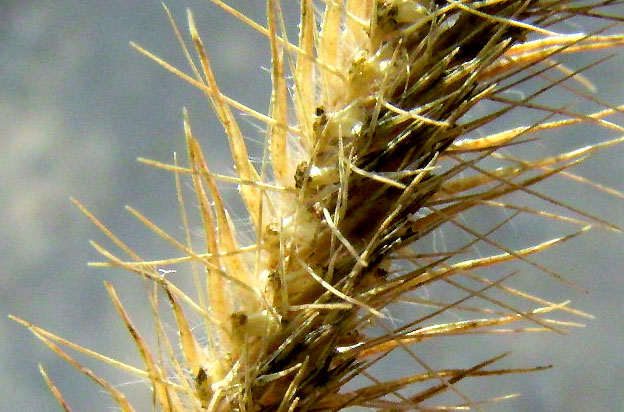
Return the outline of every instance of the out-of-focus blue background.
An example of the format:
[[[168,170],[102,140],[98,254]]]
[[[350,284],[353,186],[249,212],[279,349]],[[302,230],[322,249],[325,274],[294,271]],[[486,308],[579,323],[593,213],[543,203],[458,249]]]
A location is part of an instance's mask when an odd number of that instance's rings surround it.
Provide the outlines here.
[[[188,107],[196,135],[202,142],[214,170],[232,172],[223,131],[201,93],[140,55],[127,44],[131,39],[189,73],[187,66],[159,1],[6,2],[0,6],[0,318],[0,411],[48,411],[59,410],[37,371],[37,362],[43,364],[76,411],[109,411],[115,406],[93,383],[59,359],[24,328],[5,318],[10,312],[87,347],[135,365],[140,364],[130,340],[107,297],[103,281],[112,282],[138,324],[149,325],[150,315],[140,282],[125,272],[85,267],[85,262],[99,258],[87,242],[91,238],[108,245],[103,237],[69,201],[69,195],[79,199],[128,244],[147,257],[173,256],[177,253],[134,221],[122,207],[128,203],[182,239],[172,175],[135,162],[139,156],[170,162],[174,151],[185,157],[181,117],[182,107]],[[586,328],[573,330],[570,336],[544,335],[493,337],[496,350],[468,338],[459,351],[446,348],[448,340],[421,346],[432,367],[442,367],[469,354],[479,360],[508,349],[514,350],[507,367],[556,363],[557,368],[539,374],[484,380],[482,390],[466,390],[475,398],[520,391],[525,397],[489,409],[502,411],[575,411],[610,412],[622,410],[624,371],[624,323],[622,319],[624,284],[624,237],[605,231],[595,231],[556,254],[546,255],[543,262],[589,290],[588,296],[547,280],[543,295],[560,302],[570,296],[575,306],[597,316]],[[191,6],[223,92],[261,112],[266,112],[270,90],[269,60],[266,39],[208,2],[178,0],[167,2],[186,35],[185,8]],[[546,188],[562,199],[620,225],[624,225],[624,201],[560,179]],[[599,154],[578,170],[579,174],[624,191],[623,148],[617,147]],[[624,104],[624,58],[619,56],[586,74],[595,82],[605,103]],[[138,410],[151,410],[151,398],[134,378],[79,356],[81,360],[130,394]],[[572,148],[618,135],[595,128],[581,129],[558,146]],[[264,22],[264,1],[228,1],[258,22]],[[544,241],[550,237],[547,223],[515,229],[521,246],[524,231]],[[252,121],[241,120],[255,154],[261,149],[260,135]],[[389,367],[407,373],[418,373],[421,369],[413,362]],[[529,284],[541,282],[540,275],[525,267]],[[283,5],[288,16],[297,16],[295,2]],[[624,15],[622,6],[610,10],[615,14]]]

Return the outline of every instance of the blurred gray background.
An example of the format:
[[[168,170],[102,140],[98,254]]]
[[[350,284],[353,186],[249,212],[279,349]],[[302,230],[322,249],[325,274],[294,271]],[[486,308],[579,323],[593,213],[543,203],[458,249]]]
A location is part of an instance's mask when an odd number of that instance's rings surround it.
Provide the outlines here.
[[[37,364],[42,362],[75,411],[116,411],[111,401],[93,383],[59,359],[25,329],[5,317],[12,313],[87,347],[135,365],[140,364],[132,344],[107,297],[103,282],[112,281],[137,324],[149,325],[149,314],[140,281],[120,271],[85,267],[85,262],[100,259],[87,242],[91,238],[109,246],[105,239],[69,201],[69,195],[79,199],[129,245],[150,259],[178,254],[125,213],[123,205],[130,204],[181,239],[172,175],[135,162],[138,155],[170,163],[174,150],[185,161],[181,116],[183,106],[189,109],[196,137],[200,138],[214,170],[232,172],[225,136],[201,93],[137,53],[127,44],[131,39],[187,72],[188,68],[159,1],[26,2],[4,0],[0,5],[0,313],[0,411],[60,411],[38,373]],[[544,335],[492,337],[492,348],[467,338],[460,351],[447,349],[447,341],[422,346],[423,355],[435,368],[465,357],[480,360],[509,349],[513,352],[505,367],[555,364],[557,368],[533,375],[484,380],[466,391],[476,399],[518,391],[525,396],[485,410],[512,411],[578,411],[609,412],[624,410],[623,297],[624,237],[599,229],[539,260],[590,291],[587,296],[546,279],[542,295],[557,301],[572,299],[575,306],[597,316],[583,329],[573,329],[570,336]],[[270,91],[269,61],[266,40],[207,1],[168,1],[168,5],[186,35],[185,7],[192,8],[223,92],[261,112],[266,112]],[[560,179],[542,190],[622,226],[624,200]],[[624,192],[623,146],[600,153],[575,171],[584,176]],[[624,104],[624,58],[619,56],[588,72],[606,103]],[[134,378],[83,357],[78,358],[129,393],[138,410],[151,410],[151,398]],[[591,127],[577,129],[575,135],[538,145],[546,152],[571,148],[617,136]],[[526,247],[525,238],[545,240],[553,236],[547,223],[517,225],[509,236]],[[263,0],[228,1],[259,23],[265,21]],[[260,134],[252,121],[241,120],[255,154],[261,149]],[[420,368],[413,363],[391,365],[392,372],[418,373]],[[543,276],[524,266],[528,285],[541,285]],[[288,16],[298,16],[294,2],[283,5]],[[574,68],[591,60],[583,57],[568,64]],[[624,15],[624,7],[611,9],[611,13]],[[562,93],[562,100],[579,98]],[[288,34],[295,39],[296,27]]]

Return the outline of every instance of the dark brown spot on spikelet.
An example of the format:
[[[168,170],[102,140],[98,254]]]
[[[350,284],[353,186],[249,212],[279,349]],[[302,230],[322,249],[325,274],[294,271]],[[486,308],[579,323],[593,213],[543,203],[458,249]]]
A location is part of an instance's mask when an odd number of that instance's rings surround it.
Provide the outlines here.
[[[129,209],[139,220],[186,255],[182,258],[143,261],[85,210],[87,216],[133,259],[127,262],[94,245],[110,261],[104,265],[124,267],[163,288],[171,304],[179,332],[181,355],[164,364],[155,360],[111,289],[111,295],[145,362],[144,371],[103,359],[150,381],[158,408],[168,411],[332,411],[357,405],[378,410],[428,410],[439,393],[454,393],[457,405],[439,408],[476,408],[485,400],[473,401],[454,385],[462,379],[540,370],[543,368],[491,369],[490,365],[505,355],[497,356],[468,368],[440,369],[434,360],[423,361],[412,348],[421,341],[460,334],[560,330],[568,324],[544,316],[559,310],[585,317],[583,312],[502,285],[512,274],[476,274],[476,270],[517,259],[562,281],[562,276],[528,256],[566,241],[594,225],[619,230],[616,226],[559,202],[532,189],[534,185],[554,175],[572,176],[568,170],[598,149],[619,143],[619,139],[540,159],[517,160],[505,150],[540,137],[542,133],[586,122],[623,131],[620,127],[603,119],[617,109],[585,114],[539,104],[534,100],[569,78],[587,84],[578,72],[557,64],[557,56],[624,44],[622,35],[558,34],[558,24],[576,16],[601,17],[600,8],[613,2],[514,0],[459,1],[369,0],[325,1],[321,22],[317,25],[315,3],[302,0],[298,44],[287,41],[278,0],[267,0],[267,27],[248,20],[219,0],[211,0],[267,36],[271,51],[273,92],[268,116],[261,115],[228,98],[218,87],[191,12],[188,16],[190,35],[201,65],[195,65],[170,14],[171,21],[189,60],[193,74],[186,75],[138,46],[134,47],[207,95],[228,137],[238,177],[221,176],[210,172],[185,111],[184,126],[189,155],[189,167],[143,161],[174,172],[187,239],[180,243],[133,209]],[[492,235],[522,212],[579,226],[571,234],[520,248],[505,246]],[[239,246],[235,228],[216,184],[219,179],[236,182],[254,228],[257,245]],[[232,109],[244,111],[267,124],[266,160],[259,172],[250,161]],[[189,237],[186,211],[180,188],[180,175],[190,175],[204,228],[205,251],[194,251]],[[397,348],[404,351],[420,370],[415,374],[381,382],[366,371]],[[203,268],[195,274],[196,300],[157,272],[157,266],[191,261]],[[543,111],[545,116],[535,124],[509,125],[501,132],[474,138],[483,127],[525,107]],[[439,252],[428,246],[432,233],[449,226],[469,236],[469,240]],[[557,204],[577,217],[537,210],[504,196],[519,192]],[[402,302],[417,303],[426,308],[399,325],[387,321],[384,309]],[[477,208],[510,210],[508,218],[493,217],[487,229],[473,227],[464,214]],[[506,92],[559,71],[563,76],[513,101]],[[431,284],[446,284],[454,293],[435,300],[413,293]],[[199,316],[207,340],[202,342],[190,327],[182,305]],[[475,318],[450,322],[438,317],[452,309],[478,314]],[[46,343],[67,341],[27,324]],[[358,376],[367,376],[371,383],[347,390],[343,386]],[[495,251],[484,257],[471,253],[476,243]],[[115,390],[103,385],[124,411],[129,409]],[[500,326],[516,322],[535,323],[506,330]],[[482,307],[468,304],[475,296],[486,302]],[[171,347],[167,336],[159,330],[162,346]],[[489,297],[490,290],[498,290],[504,297]],[[269,181],[266,166],[271,165],[274,181]],[[161,323],[154,295],[154,317]]]

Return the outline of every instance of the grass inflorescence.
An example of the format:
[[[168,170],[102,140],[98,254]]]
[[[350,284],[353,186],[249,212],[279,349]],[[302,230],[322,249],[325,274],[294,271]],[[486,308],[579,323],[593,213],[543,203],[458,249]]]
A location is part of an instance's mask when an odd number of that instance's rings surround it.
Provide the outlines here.
[[[565,87],[579,97],[597,102],[584,71],[596,63],[572,70],[558,60],[565,56],[624,45],[624,35],[606,34],[622,18],[608,13],[620,1],[512,0],[347,0],[301,1],[298,40],[288,39],[279,0],[266,0],[267,24],[253,22],[219,0],[211,0],[267,37],[271,56],[272,94],[268,114],[260,114],[229,98],[218,86],[191,11],[187,17],[191,42],[187,41],[167,8],[167,13],[190,65],[188,74],[137,45],[133,47],[205,94],[217,115],[229,140],[236,177],[211,172],[185,110],[183,122],[188,152],[186,165],[141,159],[145,163],[174,172],[185,235],[181,241],[133,208],[128,212],[176,248],[181,256],[148,261],[141,258],[76,201],[79,208],[126,254],[123,258],[93,242],[106,261],[93,265],[122,267],[154,284],[169,302],[179,336],[166,335],[156,293],[151,298],[160,348],[150,348],[128,316],[112,284],[105,285],[145,364],[139,369],[90,351],[31,324],[18,320],[61,356],[104,388],[124,412],[135,410],[119,390],[76,361],[62,347],[89,354],[150,383],[156,411],[336,411],[353,405],[382,411],[476,409],[505,398],[476,399],[456,386],[456,382],[545,369],[539,366],[507,368],[492,365],[506,355],[496,354],[470,367],[438,368],[436,360],[421,358],[419,343],[448,336],[551,331],[563,332],[577,323],[554,319],[555,312],[588,317],[565,301],[556,303],[505,284],[521,272],[500,266],[513,260],[575,288],[560,272],[537,261],[533,255],[565,242],[594,227],[621,230],[598,216],[558,201],[534,187],[555,175],[609,191],[572,173],[571,168],[589,158],[594,152],[622,142],[618,138],[539,158],[538,140],[583,123],[622,132],[622,127],[606,119],[621,109],[604,104],[600,111],[580,113],[565,105],[556,107],[544,103],[555,89]],[[502,242],[496,234],[524,215],[570,227],[569,233],[516,247]],[[219,188],[221,181],[236,183],[253,229],[254,243],[242,244]],[[267,125],[262,167],[253,166],[235,112],[247,113]],[[368,371],[389,354],[402,350],[414,363],[415,374],[382,381]],[[190,233],[182,180],[191,182],[204,236],[199,242]],[[184,290],[176,283],[183,271],[164,277],[160,268],[190,263],[195,290]],[[565,33],[566,23],[581,19],[605,21],[605,26],[588,33]],[[432,247],[433,238],[446,230],[463,234],[443,247]],[[408,318],[397,322],[392,313],[403,305],[413,305]],[[558,212],[534,207],[532,198],[557,206]],[[70,409],[42,368],[46,380],[64,409]],[[454,405],[435,403],[442,393],[454,395]],[[518,158],[516,149],[534,148],[532,158]],[[531,122],[515,121],[528,111],[539,114]],[[487,220],[487,226],[470,220],[478,213]],[[453,310],[462,314],[462,320],[443,317]],[[443,285],[435,297],[422,292]],[[358,377],[367,377],[368,384],[349,384]]]

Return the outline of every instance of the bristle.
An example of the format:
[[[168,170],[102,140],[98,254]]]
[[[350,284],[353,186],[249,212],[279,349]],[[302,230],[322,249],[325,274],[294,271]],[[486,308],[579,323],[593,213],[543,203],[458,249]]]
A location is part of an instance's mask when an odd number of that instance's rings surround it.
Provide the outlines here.
[[[272,62],[272,81],[273,83],[271,100],[269,112],[275,123],[271,127],[267,137],[269,144],[269,149],[271,157],[271,162],[275,176],[278,182],[285,186],[293,186],[294,170],[289,159],[290,155],[287,139],[287,130],[282,126],[288,124],[288,96],[283,64],[283,59],[281,58],[277,40],[277,29],[275,20],[276,8],[273,0],[268,0],[267,12],[269,27]]]
[[[69,406],[63,397],[61,393],[54,383],[49,377],[47,373],[41,364],[39,364],[39,369],[41,374],[45,380],[46,384],[65,412],[72,412]]]
[[[171,404],[170,395],[167,387],[163,383],[164,377],[162,371],[155,362],[147,344],[133,325],[127,313],[117,295],[115,290],[112,285],[105,283],[106,287],[113,303],[124,323],[131,335],[144,362],[146,370],[150,379],[158,401],[165,411],[171,412]]]
[[[223,99],[213,74],[208,57],[205,52],[190,9],[187,14],[191,36],[196,47],[204,73],[205,79],[211,92],[211,96],[214,108],[227,134],[233,158],[234,165],[241,180],[253,182],[261,182],[260,177],[249,159],[246,146],[237,123],[228,105]],[[246,205],[251,219],[255,222],[257,226],[261,216],[261,202],[260,195],[257,189],[253,187],[241,184],[240,189],[242,198]]]

